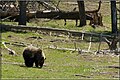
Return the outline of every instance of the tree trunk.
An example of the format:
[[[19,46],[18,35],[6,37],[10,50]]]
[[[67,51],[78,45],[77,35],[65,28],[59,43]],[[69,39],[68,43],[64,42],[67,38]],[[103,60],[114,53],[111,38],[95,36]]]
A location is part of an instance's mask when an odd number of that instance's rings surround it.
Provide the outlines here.
[[[80,23],[79,27],[80,26],[81,27],[86,25],[86,17],[85,12],[84,1],[82,0],[81,1],[77,1],[79,10]]]
[[[19,16],[19,25],[26,25],[26,17],[27,19],[26,14],[26,1],[19,1],[20,5],[19,7],[20,11]]]
[[[111,1],[111,16],[112,28],[112,33],[117,33],[117,16],[116,5],[116,1]]]

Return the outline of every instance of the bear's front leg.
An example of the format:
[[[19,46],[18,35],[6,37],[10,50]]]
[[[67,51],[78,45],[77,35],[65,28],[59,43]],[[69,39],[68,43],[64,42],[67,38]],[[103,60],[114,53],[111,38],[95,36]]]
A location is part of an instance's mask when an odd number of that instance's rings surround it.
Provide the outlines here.
[[[41,69],[43,67],[43,63],[41,63],[40,66]]]
[[[44,63],[44,57],[42,57],[39,63],[40,68],[42,68]]]

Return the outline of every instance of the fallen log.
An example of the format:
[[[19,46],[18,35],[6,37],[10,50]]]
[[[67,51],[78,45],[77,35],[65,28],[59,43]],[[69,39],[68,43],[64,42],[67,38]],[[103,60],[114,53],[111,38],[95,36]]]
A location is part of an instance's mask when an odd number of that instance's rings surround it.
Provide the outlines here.
[[[84,49],[85,50],[77,48],[76,50],[75,48],[61,48],[56,46],[56,45],[51,45],[51,46],[48,46],[48,48],[50,48],[50,49],[55,49],[55,50],[63,50],[63,51],[73,51],[73,52],[75,51],[78,52],[78,54],[82,54],[82,53],[93,53],[93,54],[98,55],[98,54],[109,55],[109,53],[114,53],[114,54],[112,54],[112,55],[120,55],[119,53],[120,53],[119,51],[115,51],[115,50],[113,50],[111,51],[111,50],[99,50],[99,53],[98,50],[86,50]],[[116,54],[117,52],[118,54]],[[110,55],[111,55],[111,54]]]
[[[120,66],[106,66],[109,68],[113,68],[120,69]]]
[[[92,77],[80,74],[75,74],[75,76],[78,76],[86,78],[90,78]]]
[[[91,50],[87,51],[89,50],[81,50],[78,48],[79,49],[67,48],[60,48],[56,46],[52,45],[47,48],[53,49],[60,50],[61,50],[65,51],[63,50],[68,51],[77,51],[79,53],[89,53],[87,52],[91,53],[94,53],[94,51],[89,51]]]
[[[58,10],[58,8],[54,6],[53,6],[46,1],[36,1],[47,9],[50,10]]]
[[[69,32],[72,36],[76,37],[75,36],[81,37],[79,36],[82,36],[83,33],[85,37],[86,36],[92,36],[97,37],[101,36],[100,34],[94,33],[82,32],[71,30],[61,29],[55,28],[41,27],[34,27],[30,26],[18,25],[8,25],[0,24],[1,31],[6,31],[7,30],[11,31],[15,30],[13,31],[17,30],[15,31],[19,30],[23,31],[27,30],[32,31],[33,30],[34,31],[38,30],[36,31],[47,32],[51,32],[58,33],[59,31],[59,33],[68,35]],[[111,34],[111,35],[102,34],[102,36],[103,37],[112,38],[114,35]]]
[[[6,44],[17,46],[26,47],[27,45],[31,45],[29,44],[27,44],[19,42],[15,42],[11,43],[7,42],[3,42],[5,48],[8,49],[8,47],[6,47]]]
[[[36,16],[38,18],[43,18],[56,19],[72,19],[73,20],[80,19],[79,16],[79,11],[66,11],[68,12],[64,11],[55,11],[47,10],[45,11],[37,11]],[[86,15],[86,19],[89,20],[93,19],[88,15]]]
[[[1,19],[5,18],[9,16],[8,12],[4,11],[0,11],[0,19]]]
[[[17,55],[15,51],[9,48],[5,45],[5,42],[2,42],[2,43],[6,50],[7,49],[9,51],[9,55]]]

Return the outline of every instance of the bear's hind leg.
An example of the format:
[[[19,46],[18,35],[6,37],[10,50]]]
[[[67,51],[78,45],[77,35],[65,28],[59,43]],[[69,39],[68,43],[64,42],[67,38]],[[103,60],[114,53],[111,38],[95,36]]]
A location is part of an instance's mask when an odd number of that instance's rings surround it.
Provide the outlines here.
[[[33,67],[33,63],[26,61],[25,60],[25,65],[28,67]]]
[[[38,61],[35,61],[35,66],[38,67]]]

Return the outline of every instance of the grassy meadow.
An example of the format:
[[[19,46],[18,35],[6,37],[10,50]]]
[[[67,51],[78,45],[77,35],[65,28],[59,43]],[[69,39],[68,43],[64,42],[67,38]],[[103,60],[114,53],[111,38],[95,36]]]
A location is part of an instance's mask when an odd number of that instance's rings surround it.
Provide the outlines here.
[[[2,46],[2,79],[33,79],[31,80],[39,79],[39,80],[43,79],[47,80],[45,79],[118,79],[119,77],[119,69],[112,68],[108,68],[108,66],[118,66],[119,64],[119,56],[113,55],[104,55],[100,54],[96,55],[91,53],[86,53],[78,54],[78,52],[61,50],[49,49],[49,46],[54,45],[58,46],[56,47],[69,48],[74,48],[74,43],[73,38],[68,39],[65,37],[59,37],[51,36],[35,33],[30,32],[26,33],[19,33],[13,32],[7,31],[9,32],[2,32],[2,41],[13,43],[16,42],[20,43],[21,42],[28,44],[32,43],[34,46],[41,47],[45,54],[47,59],[46,60],[44,65],[43,68],[36,68],[35,66],[31,68],[27,68],[24,64],[24,61],[22,55],[23,49],[26,47],[11,45],[7,44],[7,48],[8,47],[14,50],[17,54],[17,56],[15,56],[9,55],[7,50]],[[89,43],[84,41],[82,42],[76,42],[77,44],[77,48],[80,48],[87,49]],[[92,49],[96,49],[97,46],[98,48],[98,43],[92,43]],[[35,37],[39,37],[41,38],[37,40],[32,38],[30,38],[34,36]],[[107,49],[107,45],[101,45],[103,46]]]
[[[19,32],[3,31],[2,33],[1,31],[2,41],[7,42],[6,46],[14,50],[17,54],[16,56],[9,55],[8,51],[1,44],[2,50],[2,55],[1,60],[2,64],[1,73],[1,80],[7,80],[5,79],[12,80],[10,79],[19,80],[25,80],[23,79],[30,80],[39,80],[56,79],[54,80],[60,79],[64,80],[65,79],[80,80],[78,79],[84,80],[89,79],[94,80],[98,79],[101,80],[105,80],[109,79],[111,80],[116,79],[114,80],[119,80],[119,73],[120,69],[116,68],[113,68],[115,66],[119,66],[119,57],[118,55],[106,54],[107,55],[100,54],[96,55],[93,53],[86,53],[78,54],[78,51],[60,50],[54,49],[50,49],[49,46],[56,46],[60,48],[70,48],[74,49],[74,43],[76,43],[76,47],[82,49],[88,50],[89,42],[90,37],[85,35],[84,40],[81,40],[81,37],[75,37],[69,38],[65,36],[63,37],[59,36],[50,36],[46,34],[42,34],[31,32]],[[83,31],[87,32],[102,33],[110,33],[111,29],[111,24],[110,9],[109,3],[103,3],[100,12],[102,13],[103,17],[103,25],[105,26],[99,26],[95,28],[97,29],[92,28],[89,24],[89,21],[87,21],[87,25],[83,27],[76,27],[75,25],[75,21],[71,20],[67,20],[67,24],[68,25],[64,26],[64,21],[62,20],[58,20],[38,19],[32,19],[28,24],[27,22],[27,26],[33,26],[58,28],[63,29],[74,30],[83,32]],[[18,43],[18,44],[22,43],[27,45],[32,44],[37,47],[40,47],[44,52],[46,56],[45,64],[44,64],[43,68],[36,68],[35,66],[30,68],[26,67],[23,60],[22,53],[25,47],[22,46],[12,45],[14,43]],[[93,37],[94,42],[93,40],[90,51],[91,50],[97,50],[99,45],[99,39],[95,37]],[[101,49],[108,49],[108,45],[104,42],[102,42],[101,45]],[[19,23],[15,22],[2,22],[4,21],[0,22],[0,23],[5,24],[16,25]],[[65,7],[67,5],[61,5],[60,3],[61,8]],[[64,9],[71,9],[68,7],[69,5]],[[36,38],[31,38],[34,37],[39,37],[38,39]],[[109,66],[113,66],[113,67],[109,67]]]

